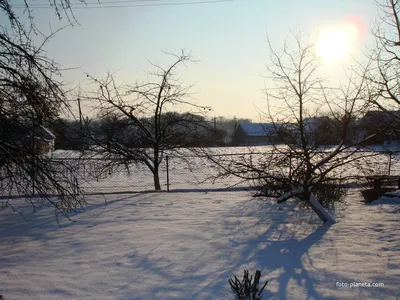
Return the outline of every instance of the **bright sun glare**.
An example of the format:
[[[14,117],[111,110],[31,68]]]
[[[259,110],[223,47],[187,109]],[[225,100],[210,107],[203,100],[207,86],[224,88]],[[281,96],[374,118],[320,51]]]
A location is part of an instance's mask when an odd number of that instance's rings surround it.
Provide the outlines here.
[[[346,32],[342,30],[333,30],[329,32],[324,32],[318,40],[317,45],[317,51],[318,55],[329,61],[334,61],[343,60],[349,51],[350,45],[348,36]]]
[[[365,24],[362,19],[355,17],[349,17],[339,24],[335,26],[321,31],[318,39],[316,45],[316,49],[318,56],[320,56],[325,60],[334,62],[344,60],[350,52],[352,47],[356,44],[362,42],[366,31]]]

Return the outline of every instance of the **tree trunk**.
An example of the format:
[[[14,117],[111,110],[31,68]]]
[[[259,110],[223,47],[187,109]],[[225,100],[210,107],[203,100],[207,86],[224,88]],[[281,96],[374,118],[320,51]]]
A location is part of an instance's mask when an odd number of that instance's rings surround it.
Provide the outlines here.
[[[154,186],[155,190],[159,191],[160,189],[161,191],[161,188],[159,176],[159,169],[158,165],[154,167],[153,177],[154,181]]]
[[[329,214],[324,208],[318,201],[313,194],[314,193],[309,193],[309,201],[310,205],[314,211],[319,217],[323,222],[323,223],[327,223],[327,222],[331,224],[336,223],[336,222],[333,217],[329,215]]]
[[[161,188],[159,176],[159,165],[160,161],[159,156],[160,153],[159,148],[157,142],[154,146],[153,151],[154,151],[153,156],[154,166],[153,171],[154,187],[156,191],[162,190],[161,189]],[[157,135],[157,132],[156,133]]]

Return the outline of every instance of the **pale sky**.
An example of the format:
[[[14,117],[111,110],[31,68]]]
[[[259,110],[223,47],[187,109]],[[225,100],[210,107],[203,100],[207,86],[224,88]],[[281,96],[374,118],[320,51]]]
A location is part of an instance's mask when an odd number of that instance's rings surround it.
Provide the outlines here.
[[[337,26],[350,17],[365,23],[368,31],[377,11],[374,0],[336,0],[332,1],[310,0],[235,0],[217,3],[182,5],[170,5],[139,7],[134,5],[196,2],[196,0],[163,0],[155,1],[133,0],[121,3],[109,3],[117,0],[103,0],[99,6],[114,6],[121,5],[134,7],[75,9],[75,16],[81,25],[62,29],[45,47],[49,57],[53,58],[65,68],[77,68],[64,72],[64,81],[76,85],[85,78],[86,73],[101,77],[105,76],[108,71],[117,71],[117,79],[129,83],[145,79],[145,70],[151,70],[148,59],[163,66],[167,61],[161,50],[179,53],[181,49],[191,50],[193,56],[198,62],[181,69],[179,73],[180,79],[186,84],[196,83],[194,90],[197,104],[212,106],[211,116],[246,117],[258,121],[257,107],[261,110],[267,106],[263,92],[268,55],[267,34],[274,46],[280,48],[291,30],[312,34]],[[49,32],[50,24],[53,31],[68,22],[56,20],[53,10],[44,8],[33,8],[37,25],[43,32]],[[329,76],[335,77],[343,60],[327,63],[324,69]],[[356,56],[369,38],[367,34],[352,44],[350,53]],[[48,5],[46,0],[34,0],[35,6],[41,3]]]

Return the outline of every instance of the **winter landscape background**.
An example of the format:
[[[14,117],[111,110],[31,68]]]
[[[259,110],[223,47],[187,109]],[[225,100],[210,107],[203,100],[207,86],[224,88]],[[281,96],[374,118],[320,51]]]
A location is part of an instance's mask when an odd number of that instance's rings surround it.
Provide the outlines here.
[[[32,214],[32,206],[20,198],[10,202],[20,213],[7,208],[0,211],[0,250],[1,254],[0,292],[8,299],[169,299],[234,299],[227,280],[235,275],[240,278],[244,269],[262,270],[262,280],[269,280],[263,299],[397,299],[400,280],[400,252],[398,220],[400,197],[384,197],[370,204],[364,204],[359,187],[350,189],[345,202],[331,211],[338,222],[330,226],[322,223],[312,211],[301,209],[295,200],[276,205],[276,200],[263,197],[253,198],[254,191],[211,190],[208,185],[194,184],[188,174],[193,173],[200,177],[206,177],[211,168],[205,167],[179,173],[175,170],[172,174],[181,174],[180,183],[186,183],[184,191],[130,193],[118,194],[118,180],[123,180],[130,187],[145,185],[145,177],[133,171],[130,177],[112,176],[90,183],[101,192],[101,184],[111,187],[115,194],[86,195],[89,204],[86,209],[72,216],[73,222],[61,218],[57,225],[54,208],[42,205]],[[378,283],[379,287],[349,287],[355,283]],[[149,175],[148,190],[152,187]],[[185,171],[186,165],[182,164],[180,169]],[[223,187],[228,181],[217,184]]]
[[[235,299],[227,280],[246,271],[262,275],[261,282],[269,281],[261,299],[399,299],[400,273],[399,213],[400,209],[400,0],[353,1],[127,0],[121,1],[51,0],[47,2],[0,0],[0,299],[119,299]]]

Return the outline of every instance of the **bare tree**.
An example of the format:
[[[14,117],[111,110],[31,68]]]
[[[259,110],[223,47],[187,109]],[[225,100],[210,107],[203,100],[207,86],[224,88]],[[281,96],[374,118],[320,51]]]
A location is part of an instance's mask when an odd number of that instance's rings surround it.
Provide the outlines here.
[[[393,110],[398,111],[400,107],[400,0],[384,0],[376,2],[379,12],[378,19],[372,31],[375,38],[375,46],[368,55],[371,62],[369,69],[368,78],[371,84],[372,97],[370,102],[379,108],[389,113]],[[395,117],[400,118],[400,114],[395,114]]]
[[[8,20],[10,25],[15,29],[19,31],[20,35],[22,33],[26,34],[36,30],[34,19],[34,12],[31,4],[35,4],[24,1],[19,4],[13,3],[9,0],[0,0],[0,11],[5,15]],[[66,16],[70,24],[77,23],[72,9],[70,0],[49,0],[48,2],[50,6],[53,10],[58,18],[61,19]],[[17,5],[19,8],[23,7],[23,15],[18,15],[13,8],[13,5]],[[24,22],[21,22],[21,17],[27,17],[29,21],[28,27],[24,26]],[[80,3],[85,3],[85,0],[79,0]],[[6,28],[2,26],[2,29]]]
[[[68,110],[68,103],[60,82],[56,79],[60,74],[59,65],[46,57],[42,48],[50,37],[45,37],[42,45],[35,45],[31,38],[35,28],[28,2],[24,2],[30,22],[27,26],[13,10],[9,0],[0,0],[0,10],[8,19],[9,23],[3,23],[0,28],[0,173],[1,195],[8,200],[17,195],[30,196],[27,198],[33,205],[36,201],[29,197],[33,194],[40,194],[40,200],[44,198],[56,207],[57,211],[65,214],[72,209],[83,204],[82,199],[79,194],[76,178],[73,174],[73,168],[60,161],[52,161],[47,157],[39,154],[36,148],[41,138],[37,131],[45,124],[56,120],[61,113]],[[69,7],[69,1],[50,1],[56,5],[55,10],[58,15],[63,11],[68,14]],[[51,198],[51,194],[59,195],[58,199]]]
[[[266,93],[268,101],[268,117],[275,125],[278,119],[282,127],[281,136],[283,142],[290,150],[288,155],[291,162],[291,170],[288,177],[291,190],[281,196],[278,201],[282,202],[294,195],[298,195],[309,204],[325,223],[328,219],[327,215],[313,198],[312,192],[322,184],[338,177],[342,178],[347,177],[343,168],[360,167],[358,162],[376,154],[361,155],[356,148],[372,137],[365,137],[353,135],[353,121],[363,114],[362,101],[370,97],[366,84],[365,76],[358,77],[354,71],[347,72],[346,84],[333,88],[329,87],[327,81],[319,76],[320,61],[316,55],[312,44],[305,44],[300,36],[295,36],[293,48],[285,46],[281,54],[275,51],[270,43],[271,62],[268,67],[269,77],[276,85],[272,88],[267,88]],[[334,147],[327,147],[316,142],[318,127],[326,118],[318,117],[318,110],[322,107],[328,109],[335,125],[333,133],[326,129],[325,134],[338,136]],[[273,103],[279,103],[275,108]]]
[[[168,53],[174,60],[166,69],[156,64],[152,64],[156,71],[149,74],[154,80],[141,84],[137,83],[133,85],[117,85],[111,73],[103,80],[88,76],[99,89],[84,99],[97,102],[96,109],[101,119],[107,118],[113,125],[108,128],[116,127],[119,137],[113,133],[107,137],[90,133],[90,129],[86,131],[91,144],[90,154],[100,155],[108,161],[107,167],[118,165],[123,165],[129,168],[129,164],[133,162],[145,164],[152,173],[155,191],[161,189],[159,174],[160,166],[166,151],[189,146],[202,135],[200,131],[209,130],[207,122],[201,115],[210,109],[196,104],[189,99],[191,86],[185,86],[176,78],[174,73],[178,67],[192,61],[191,56],[183,51],[180,55]],[[84,122],[84,128],[88,128],[88,122]],[[177,113],[180,108],[184,113]]]
[[[264,193],[278,197],[278,203],[293,197],[298,197],[313,209],[323,222],[334,221],[316,199],[314,193],[324,184],[331,183],[336,178],[343,180],[355,175],[346,173],[345,169],[353,167],[359,168],[359,162],[374,154],[360,154],[357,150],[358,146],[364,142],[365,138],[353,135],[353,120],[362,115],[363,106],[359,104],[363,100],[369,96],[365,77],[359,77],[354,73],[348,73],[346,85],[333,88],[329,87],[327,80],[319,76],[320,59],[316,56],[312,42],[307,44],[301,35],[293,35],[292,44],[286,43],[281,51],[275,50],[269,42],[270,61],[267,67],[269,84],[265,90],[268,103],[267,112],[263,114],[274,130],[273,136],[265,136],[265,142],[271,137],[272,150],[261,155],[259,160],[255,154],[239,161],[226,161],[209,157],[221,167],[219,176],[235,175],[245,180],[254,180],[264,185]],[[336,136],[329,142],[335,142],[334,146],[327,146],[322,137],[321,131],[325,131],[325,136]],[[321,116],[321,107],[329,112],[330,118]],[[276,143],[277,138],[281,143]]]

